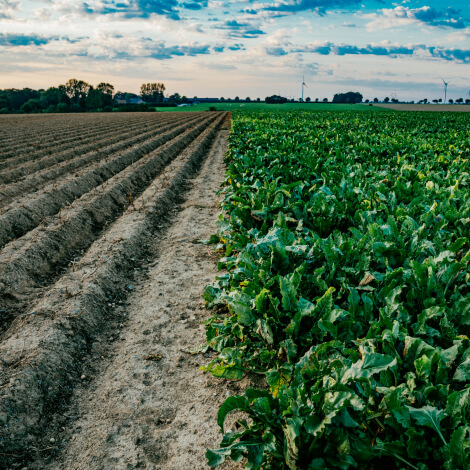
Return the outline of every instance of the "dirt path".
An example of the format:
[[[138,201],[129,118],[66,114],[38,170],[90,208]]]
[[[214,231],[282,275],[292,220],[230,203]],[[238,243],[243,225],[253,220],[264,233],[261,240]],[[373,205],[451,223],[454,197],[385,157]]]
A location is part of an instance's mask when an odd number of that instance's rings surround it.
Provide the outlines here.
[[[154,241],[150,256],[153,260],[137,278],[131,294],[123,305],[117,307],[117,316],[122,318],[119,331],[93,345],[81,385],[76,390],[71,405],[65,414],[61,432],[48,438],[54,453],[28,465],[28,469],[92,469],[113,470],[142,468],[149,469],[207,469],[204,454],[207,447],[216,447],[220,440],[216,419],[217,407],[229,393],[234,393],[234,386],[202,373],[198,368],[207,360],[200,355],[192,356],[182,351],[200,346],[204,339],[204,327],[200,324],[207,315],[201,297],[204,286],[216,276],[216,256],[211,248],[193,242],[213,234],[219,210],[215,193],[224,177],[223,156],[226,149],[228,131],[224,130],[219,133],[197,177],[190,182],[191,186],[177,212],[163,224],[169,228],[162,230]],[[161,354],[162,360],[145,360],[151,354]]]

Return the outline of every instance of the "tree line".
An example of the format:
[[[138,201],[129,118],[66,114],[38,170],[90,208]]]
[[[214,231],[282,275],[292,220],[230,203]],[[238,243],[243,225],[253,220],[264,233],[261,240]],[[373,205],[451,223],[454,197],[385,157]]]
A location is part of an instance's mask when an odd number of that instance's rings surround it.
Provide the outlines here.
[[[150,110],[152,105],[161,105],[164,101],[165,84],[161,83],[145,83],[141,85],[140,94],[117,92],[112,84],[102,82],[94,86],[82,80],[70,79],[64,84],[46,89],[35,90],[30,88],[18,89],[13,88],[0,90],[0,114],[15,113],[53,113],[76,112],[112,112],[119,101],[124,102],[121,110]],[[165,100],[170,104],[175,105],[187,99],[176,93]],[[133,107],[138,109],[129,109]]]

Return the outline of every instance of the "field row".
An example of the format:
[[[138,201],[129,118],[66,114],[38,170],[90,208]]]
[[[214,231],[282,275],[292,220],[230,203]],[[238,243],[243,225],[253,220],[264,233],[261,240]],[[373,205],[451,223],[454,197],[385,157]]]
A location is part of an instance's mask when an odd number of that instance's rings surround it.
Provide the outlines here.
[[[167,119],[176,113],[169,113],[167,117],[158,113],[123,113],[123,115],[101,115],[97,114],[75,115],[51,115],[43,116],[39,115],[13,116],[0,116],[0,123],[2,127],[2,135],[0,139],[0,162],[6,158],[14,157],[23,152],[35,151],[49,147],[59,142],[70,139],[82,140],[88,135],[100,130],[107,129],[111,131],[116,127],[120,127],[124,124],[130,125],[156,122]],[[69,125],[72,120],[75,126]]]
[[[15,201],[1,217],[0,294],[2,307],[0,326],[4,332],[0,346],[0,392],[2,396],[0,407],[0,445],[5,455],[27,455],[34,447],[49,419],[49,411],[69,397],[76,381],[84,344],[105,325],[108,299],[125,297],[133,268],[145,254],[147,245],[161,222],[184,189],[187,178],[195,172],[226,118],[226,113],[190,114],[137,136],[137,141],[130,137],[123,146],[115,144],[100,150],[101,158],[78,174],[62,177],[33,196],[24,196],[22,205]]]
[[[207,347],[220,353],[206,368],[216,376],[237,381],[250,372],[265,376],[267,389],[248,389],[243,396],[230,396],[219,410],[218,422],[224,435],[220,448],[206,453],[211,466],[216,467],[228,457],[239,462],[244,456],[249,469],[346,469],[355,468],[470,469],[470,177],[469,119],[466,115],[317,113],[297,113],[240,113],[234,116],[223,205],[225,215],[213,240],[224,254],[219,266],[226,272],[204,292],[209,306],[217,306],[207,326]],[[244,414],[236,426],[226,426],[226,416],[234,410]]]

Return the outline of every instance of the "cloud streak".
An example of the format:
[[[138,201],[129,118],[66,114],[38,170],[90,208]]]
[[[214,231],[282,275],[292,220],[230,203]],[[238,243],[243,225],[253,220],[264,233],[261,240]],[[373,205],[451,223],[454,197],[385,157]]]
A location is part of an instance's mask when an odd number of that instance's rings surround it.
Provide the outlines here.
[[[439,28],[444,28],[461,29],[465,28],[469,20],[462,17],[461,11],[450,7],[444,10],[440,10],[427,6],[413,9],[408,7],[401,6],[397,6],[392,9],[382,9],[377,13],[363,14],[364,18],[372,20],[368,23],[367,28],[370,31],[376,31],[415,24]]]
[[[393,58],[397,58],[406,56],[411,57],[431,58],[464,63],[470,63],[470,49],[447,48],[431,46],[427,46],[423,44],[413,44],[407,45],[391,44],[386,42],[375,44],[370,44],[364,47],[347,44],[337,44],[327,41],[317,41],[312,43],[300,46],[285,47],[277,46],[265,46],[266,55],[281,56],[293,53],[313,53],[327,56],[330,55],[342,56],[351,55],[361,55],[384,56]]]
[[[18,10],[19,9],[20,1],[18,0],[0,0],[0,19],[13,19],[15,14]]]
[[[261,11],[265,11],[278,13],[280,15],[294,14],[300,12],[310,11],[322,16],[326,14],[329,10],[344,8],[356,7],[362,5],[360,0],[285,0],[283,1],[277,1],[273,4],[269,3],[263,3],[255,4],[253,8],[244,10],[248,13],[255,14]]]

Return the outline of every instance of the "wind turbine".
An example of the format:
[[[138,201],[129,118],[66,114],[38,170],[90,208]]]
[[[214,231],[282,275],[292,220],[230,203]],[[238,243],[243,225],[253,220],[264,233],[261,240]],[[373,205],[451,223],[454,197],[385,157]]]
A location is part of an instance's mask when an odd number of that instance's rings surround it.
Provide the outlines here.
[[[304,76],[303,75],[302,88],[302,102],[304,102],[304,87],[308,87],[307,86],[305,82]]]
[[[445,82],[443,78],[442,80],[444,84],[444,88],[445,96],[444,104],[446,104],[446,98],[447,90],[448,82]]]

